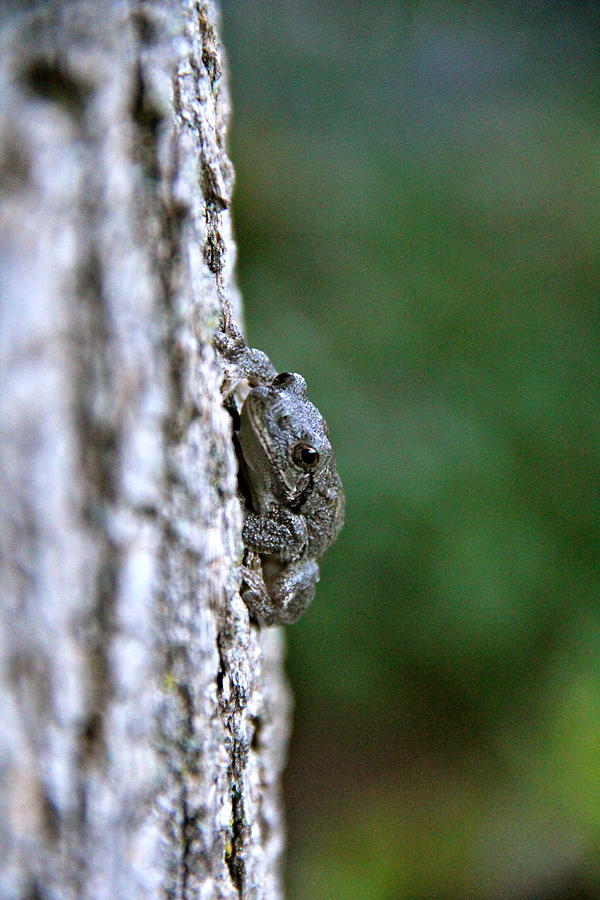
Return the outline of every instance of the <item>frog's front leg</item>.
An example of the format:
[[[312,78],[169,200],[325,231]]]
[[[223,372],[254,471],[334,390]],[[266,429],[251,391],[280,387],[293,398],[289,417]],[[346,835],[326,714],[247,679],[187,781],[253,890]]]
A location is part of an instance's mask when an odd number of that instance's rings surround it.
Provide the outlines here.
[[[271,515],[263,516],[250,512],[246,513],[243,529],[243,539],[246,546],[263,556],[274,557],[280,562],[290,563],[302,557],[305,553],[308,541],[308,533],[305,518],[280,507],[272,511]]]
[[[296,622],[314,598],[317,583],[319,579],[319,568],[316,562],[304,560],[286,565],[271,559],[261,559],[255,551],[248,551],[242,571],[243,584],[241,594],[251,613],[264,625],[289,624]]]

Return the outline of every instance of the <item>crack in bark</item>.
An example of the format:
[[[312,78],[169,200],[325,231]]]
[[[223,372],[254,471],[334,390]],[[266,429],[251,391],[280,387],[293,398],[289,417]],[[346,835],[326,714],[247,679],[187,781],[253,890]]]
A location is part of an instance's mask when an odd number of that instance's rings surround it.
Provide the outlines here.
[[[217,276],[221,275],[224,267],[225,245],[220,231],[221,219],[219,212],[208,204],[206,210],[207,235],[203,251],[204,260],[211,272]]]
[[[245,897],[247,877],[246,860],[250,838],[250,828],[245,811],[243,785],[248,763],[249,749],[248,744],[244,736],[240,717],[247,705],[247,698],[241,691],[235,680],[231,680],[227,696],[223,695],[224,678],[230,668],[227,658],[228,635],[221,630],[217,636],[217,647],[219,654],[219,666],[217,677],[219,708],[225,728],[229,736],[230,760],[227,773],[232,813],[230,828],[230,837],[225,849],[225,859],[232,882],[241,898]]]
[[[84,628],[89,678],[86,715],[80,729],[80,763],[83,769],[91,765],[100,765],[105,757],[103,719],[113,691],[109,649],[114,631],[114,614],[121,559],[120,549],[109,536],[107,518],[117,502],[121,436],[112,416],[112,398],[114,391],[110,359],[110,315],[104,298],[102,265],[96,247],[91,247],[80,269],[78,295],[81,301],[78,313],[79,339],[76,343],[74,366],[76,371],[75,418],[83,480],[82,515],[88,529],[95,534],[94,542],[99,549],[93,596]],[[87,230],[95,235],[96,204],[93,190],[84,200],[82,213],[89,223]],[[80,804],[81,822],[86,822],[86,800],[82,793]]]
[[[120,558],[119,550],[107,534],[107,518],[117,499],[117,477],[119,469],[120,436],[110,409],[113,389],[110,361],[110,316],[104,295],[102,265],[97,247],[97,191],[93,185],[94,178],[88,170],[85,176],[87,190],[83,191],[81,214],[86,223],[85,232],[94,236],[78,272],[77,294],[81,301],[77,312],[76,331],[78,338],[74,343],[75,396],[74,401],[75,430],[77,435],[80,465],[83,472],[82,484],[81,513],[87,529],[93,532],[98,554],[94,588],[84,627],[88,680],[87,709],[79,732],[79,764],[83,773],[90,766],[101,765],[105,757],[103,718],[113,692],[109,651],[112,634]],[[79,785],[79,816],[82,827],[87,821],[87,783],[83,777]],[[84,128],[85,108],[79,109],[80,141],[90,146],[94,139]]]
[[[202,44],[202,61],[209,76],[211,88],[214,91],[222,74],[220,59],[217,50],[218,39],[213,25],[209,17],[207,3],[196,2],[195,7]]]
[[[136,144],[136,154],[142,168],[144,176],[151,182],[158,182],[161,174],[158,152],[158,141],[159,131],[164,119],[163,113],[153,101],[147,87],[143,72],[141,60],[137,59],[134,75],[134,90],[131,102],[131,113],[133,120],[137,127],[138,137]]]
[[[246,878],[245,847],[248,829],[245,818],[242,794],[236,786],[232,783],[231,788],[232,820],[231,827],[231,838],[229,850],[226,854],[225,858],[232,882],[236,888],[240,897],[244,897]]]

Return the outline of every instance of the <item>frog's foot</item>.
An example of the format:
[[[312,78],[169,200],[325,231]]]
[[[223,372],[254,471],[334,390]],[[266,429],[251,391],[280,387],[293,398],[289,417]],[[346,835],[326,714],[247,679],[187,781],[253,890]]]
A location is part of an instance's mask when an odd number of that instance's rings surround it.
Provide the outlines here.
[[[262,384],[270,384],[278,372],[264,352],[248,346],[241,331],[231,318],[222,317],[219,329],[213,334],[213,344],[227,365],[224,383],[224,393],[229,393],[241,380],[246,379],[251,386]]]
[[[264,625],[291,624],[297,621],[314,598],[319,577],[319,567],[315,561],[304,561],[285,567],[273,562],[263,562],[263,572],[254,567],[242,566],[242,586],[241,595],[251,613]]]

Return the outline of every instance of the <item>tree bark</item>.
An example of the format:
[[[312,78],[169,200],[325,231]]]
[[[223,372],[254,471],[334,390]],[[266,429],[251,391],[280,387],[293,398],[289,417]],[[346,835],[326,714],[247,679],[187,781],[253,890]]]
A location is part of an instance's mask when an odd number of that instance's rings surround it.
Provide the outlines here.
[[[278,786],[286,748],[289,700],[282,674],[281,632],[254,627],[237,591],[242,522],[229,417],[221,405],[221,368],[210,341],[224,301],[240,311],[232,275],[235,258],[229,210],[233,177],[225,142],[229,106],[215,3],[189,0],[54,0],[36,5],[3,1],[0,17],[0,279],[2,352],[0,500],[1,590],[0,627],[0,899],[39,900],[78,898],[280,898],[278,869],[283,840]]]

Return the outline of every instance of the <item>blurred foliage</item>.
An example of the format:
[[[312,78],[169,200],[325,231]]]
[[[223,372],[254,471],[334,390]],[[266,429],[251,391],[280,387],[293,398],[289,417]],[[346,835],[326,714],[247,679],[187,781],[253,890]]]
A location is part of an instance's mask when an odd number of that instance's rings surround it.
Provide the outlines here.
[[[600,896],[600,571],[596,549],[599,535],[598,282],[597,4],[584,2],[281,2],[224,0],[224,36],[230,59],[234,105],[232,154],[238,175],[234,209],[250,342],[266,350],[281,369],[301,371],[330,426],[348,499],[346,528],[324,561],[317,601],[289,635],[289,669],[297,701],[295,733],[287,779],[290,898],[556,898]]]

